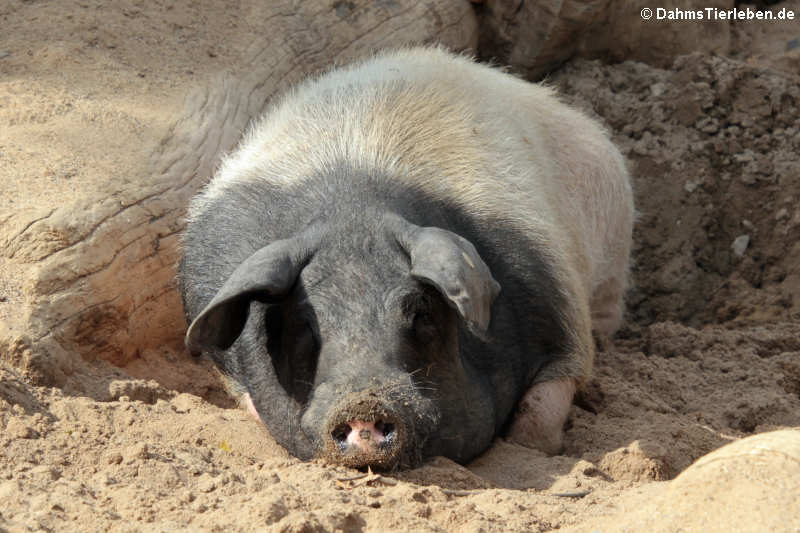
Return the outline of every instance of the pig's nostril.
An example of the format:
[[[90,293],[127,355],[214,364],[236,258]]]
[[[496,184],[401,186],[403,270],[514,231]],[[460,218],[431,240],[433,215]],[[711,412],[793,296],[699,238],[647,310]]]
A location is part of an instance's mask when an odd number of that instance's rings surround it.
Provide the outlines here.
[[[350,425],[346,423],[342,423],[335,427],[331,434],[334,441],[340,446],[345,446],[347,442],[347,439],[352,429]]]
[[[388,439],[393,435],[395,430],[395,426],[393,423],[387,422],[381,420],[375,421],[375,429],[384,436],[384,438]]]

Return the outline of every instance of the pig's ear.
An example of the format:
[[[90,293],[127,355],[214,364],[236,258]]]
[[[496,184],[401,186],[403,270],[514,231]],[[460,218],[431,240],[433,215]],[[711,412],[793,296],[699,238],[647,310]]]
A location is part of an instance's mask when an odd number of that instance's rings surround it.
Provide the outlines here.
[[[312,254],[309,248],[298,245],[297,240],[282,240],[273,243],[257,251],[243,262],[231,275],[211,301],[192,322],[187,331],[185,338],[185,344],[191,353],[197,353],[210,348],[227,349],[234,343],[241,333],[247,320],[250,303],[254,300],[265,302],[280,300],[290,292],[302,268],[306,265]]]
[[[402,220],[404,227],[396,234],[398,241],[410,256],[412,277],[429,284],[439,290],[466,321],[471,331],[480,337],[484,336],[490,324],[492,305],[501,288],[473,245],[469,241],[454,233],[437,227],[419,227]]]

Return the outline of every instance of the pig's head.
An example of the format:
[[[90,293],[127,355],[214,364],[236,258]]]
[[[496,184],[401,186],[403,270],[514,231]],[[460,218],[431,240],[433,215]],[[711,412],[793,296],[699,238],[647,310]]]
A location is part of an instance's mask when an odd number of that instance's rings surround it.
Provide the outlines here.
[[[428,456],[445,455],[463,462],[488,446],[497,428],[494,402],[486,378],[458,348],[464,335],[479,342],[487,335],[493,302],[501,288],[472,244],[457,234],[435,227],[419,227],[394,214],[372,216],[373,225],[350,222],[312,226],[296,236],[271,243],[248,257],[231,275],[191,324],[185,338],[190,351],[213,351],[227,359],[223,366],[248,392],[258,414],[276,439],[301,459],[319,456],[348,465],[388,468],[411,466]]]

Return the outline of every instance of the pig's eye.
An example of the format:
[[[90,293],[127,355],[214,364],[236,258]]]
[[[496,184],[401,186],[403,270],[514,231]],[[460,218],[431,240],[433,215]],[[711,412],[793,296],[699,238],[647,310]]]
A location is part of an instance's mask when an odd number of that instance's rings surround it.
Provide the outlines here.
[[[425,287],[421,290],[407,294],[402,301],[402,312],[407,321],[408,334],[414,341],[423,345],[436,340],[440,335],[440,326],[437,299],[437,294],[434,289]]]
[[[302,404],[307,402],[313,384],[320,345],[311,323],[294,310],[286,315],[281,307],[276,305],[271,307],[266,314],[267,346],[278,380],[289,395]]]
[[[432,316],[428,311],[420,311],[414,314],[412,327],[415,337],[422,342],[429,342],[435,339],[437,334],[437,328]]]
[[[313,357],[314,353],[318,350],[318,344],[312,328],[310,324],[304,323],[302,327],[298,330],[295,341],[295,352],[308,358]]]

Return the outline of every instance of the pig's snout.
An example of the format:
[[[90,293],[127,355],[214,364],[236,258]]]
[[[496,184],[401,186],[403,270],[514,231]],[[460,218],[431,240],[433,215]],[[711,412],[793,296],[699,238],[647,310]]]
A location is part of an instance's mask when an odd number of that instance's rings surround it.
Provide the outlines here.
[[[345,402],[329,419],[324,437],[327,442],[324,447],[327,459],[333,462],[356,468],[367,466],[380,469],[392,469],[403,460],[413,439],[409,432],[405,418],[400,412],[387,405],[393,403],[380,400],[367,393],[352,401]]]
[[[369,453],[377,449],[391,447],[397,435],[395,430],[396,424],[390,420],[380,420],[367,422],[360,420],[352,420],[336,426],[331,435],[339,449],[346,453],[351,450]]]

